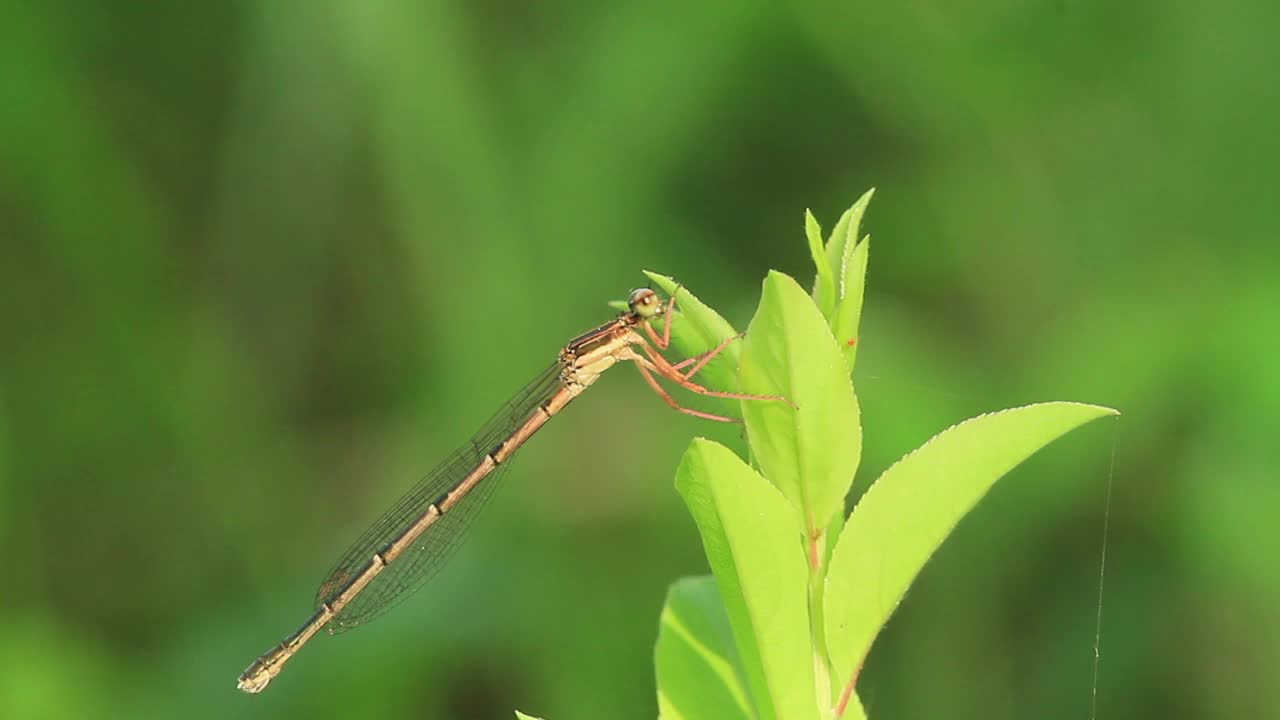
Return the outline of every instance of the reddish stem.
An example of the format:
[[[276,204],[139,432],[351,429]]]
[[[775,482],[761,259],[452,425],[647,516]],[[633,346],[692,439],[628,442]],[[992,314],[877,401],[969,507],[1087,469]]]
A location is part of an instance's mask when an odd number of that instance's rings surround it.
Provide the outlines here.
[[[857,678],[861,669],[860,665],[853,673],[843,690],[834,711],[835,717],[838,718],[842,717],[847,707],[849,701],[853,693]]]

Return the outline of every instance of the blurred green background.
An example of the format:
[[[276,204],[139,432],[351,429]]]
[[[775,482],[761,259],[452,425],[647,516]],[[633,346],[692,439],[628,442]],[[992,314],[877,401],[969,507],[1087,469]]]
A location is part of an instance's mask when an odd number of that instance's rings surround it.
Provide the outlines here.
[[[744,328],[769,267],[811,280],[801,215],[810,206],[827,227],[869,186],[878,188],[864,227],[874,238],[858,375],[866,444],[859,489],[896,458],[952,423],[983,411],[1049,398],[1102,402],[1126,413],[1056,444],[1002,482],[934,559],[874,649],[858,689],[873,718],[1088,718],[1108,466],[1116,453],[1096,701],[1100,718],[1271,717],[1280,705],[1280,523],[1275,431],[1280,423],[1280,254],[1275,196],[1280,155],[1273,6],[1152,2],[802,3],[421,3],[338,1],[192,4],[7,3],[0,7],[0,518],[0,716],[11,718],[337,717],[506,718],[515,707],[553,719],[653,717],[652,645],[667,583],[706,570],[695,530],[671,484],[688,438],[725,431],[671,412],[627,369],[609,375],[532,443],[448,570],[397,610],[359,632],[317,639],[261,697],[235,691],[236,673],[307,616],[316,584],[357,533],[546,363],[567,338],[606,319],[645,267],[674,275]]]

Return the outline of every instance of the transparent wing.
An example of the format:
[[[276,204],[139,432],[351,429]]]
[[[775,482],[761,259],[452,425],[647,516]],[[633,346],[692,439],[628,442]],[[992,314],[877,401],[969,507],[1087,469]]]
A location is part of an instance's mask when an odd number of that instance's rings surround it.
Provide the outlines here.
[[[397,502],[344,553],[319,587],[315,600],[316,609],[332,599],[352,577],[356,576],[373,557],[415,522],[433,502],[457,485],[561,387],[560,364],[556,363],[540,374],[510,401],[499,409],[466,444],[454,452]],[[420,587],[443,566],[493,491],[513,458],[509,458],[477,484],[447,513],[434,522],[413,545],[385,567],[327,626],[332,635],[368,622],[395,605]]]

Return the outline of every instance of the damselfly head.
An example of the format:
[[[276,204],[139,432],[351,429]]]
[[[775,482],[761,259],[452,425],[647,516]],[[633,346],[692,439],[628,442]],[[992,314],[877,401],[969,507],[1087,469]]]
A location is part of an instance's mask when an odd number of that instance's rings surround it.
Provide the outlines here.
[[[642,318],[650,318],[662,313],[663,307],[658,295],[650,288],[639,288],[632,291],[628,298],[628,305],[631,311]]]

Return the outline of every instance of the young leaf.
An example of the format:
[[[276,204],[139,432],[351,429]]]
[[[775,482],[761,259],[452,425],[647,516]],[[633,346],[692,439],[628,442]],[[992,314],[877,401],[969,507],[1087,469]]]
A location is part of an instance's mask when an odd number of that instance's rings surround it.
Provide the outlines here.
[[[860,458],[861,442],[858,406],[842,354],[817,307],[793,279],[772,271],[764,282],[761,303],[745,337],[740,369],[741,386],[746,393],[783,396],[797,407],[782,401],[743,400],[741,408],[753,454],[762,472],[802,514],[807,538],[815,538],[844,502]]]
[[[869,252],[870,236],[850,248],[851,252],[844,263],[840,281],[840,297],[831,326],[833,333],[840,345],[849,373],[852,374],[855,366],[858,334],[862,309]]]
[[[837,681],[849,692],[877,633],[882,628],[925,563],[963,516],[978,502],[995,481],[1052,440],[1094,419],[1119,413],[1107,407],[1054,401],[979,416],[945,430],[886,470],[864,495],[848,519],[832,556],[826,582],[824,612],[827,647]]]
[[[542,720],[534,716],[528,715],[516,709],[515,714],[518,720]]]
[[[801,526],[791,505],[764,479],[724,446],[704,439],[693,440],[677,472],[676,486],[695,520],[727,613],[758,718],[762,720],[817,718],[811,637],[806,591],[807,569],[801,542]]]
[[[856,203],[842,214],[827,241],[825,252],[826,263],[835,281],[830,287],[823,287],[821,270],[816,278],[812,295],[815,301],[824,311],[824,315],[834,328],[835,312],[828,308],[835,308],[839,300],[850,294],[846,289],[846,270],[859,234],[861,220],[875,190],[871,188]]]
[[[748,720],[753,717],[748,694],[743,684],[742,669],[735,650],[732,632],[715,580],[710,576],[682,578],[670,587],[662,614],[655,654],[659,715],[663,720],[734,719]]]
[[[816,269],[815,288],[814,297],[824,316],[829,318],[833,317],[835,307],[836,291],[836,284],[832,264],[828,261],[823,245],[820,226],[810,210],[806,210],[805,217],[805,229],[811,255]]]
[[[737,336],[737,331],[719,314],[701,301],[686,288],[671,278],[654,272],[645,271],[646,275],[670,297],[677,295],[677,312],[672,321],[672,344],[679,356],[687,358],[712,350],[727,338]],[[742,349],[741,341],[734,340],[715,359],[699,372],[697,382],[713,389],[732,392],[737,391],[739,384],[737,370]],[[660,334],[664,319],[658,319],[652,323]],[[734,415],[738,414],[737,403],[726,404]]]
[[[826,256],[828,261],[838,277],[844,277],[847,264],[846,260],[850,257],[859,237],[861,221],[870,202],[875,192],[874,188],[864,193],[841,217],[829,238],[826,250]]]

